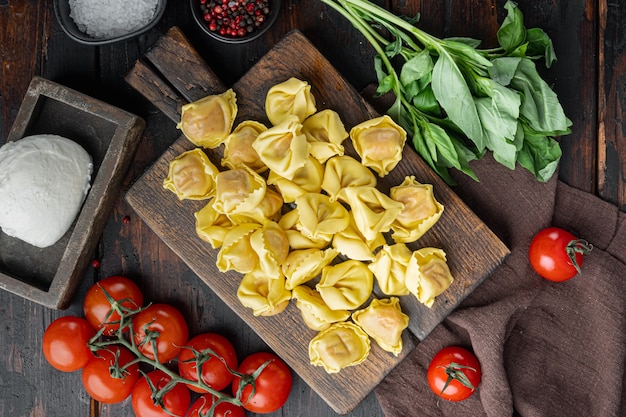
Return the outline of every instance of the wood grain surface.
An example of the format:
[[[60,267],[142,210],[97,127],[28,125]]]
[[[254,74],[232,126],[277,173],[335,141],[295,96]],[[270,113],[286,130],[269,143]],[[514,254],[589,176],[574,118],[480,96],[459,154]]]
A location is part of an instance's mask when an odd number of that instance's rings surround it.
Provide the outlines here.
[[[337,412],[343,414],[351,411],[414,346],[414,340],[422,340],[438,324],[497,267],[508,254],[508,249],[482,222],[409,147],[405,148],[402,161],[389,175],[379,181],[379,189],[386,191],[392,186],[400,184],[406,176],[413,175],[420,182],[434,185],[436,197],[446,207],[439,223],[418,241],[408,246],[412,249],[430,246],[444,249],[455,280],[451,287],[436,300],[432,308],[427,308],[412,296],[401,297],[402,310],[410,317],[409,329],[412,337],[405,334],[403,352],[396,358],[374,344],[368,360],[361,365],[344,369],[338,374],[327,374],[322,368],[310,366],[308,343],[316,334],[303,323],[298,309],[291,303],[285,312],[272,317],[255,317],[250,310],[242,305],[236,297],[241,275],[235,272],[221,273],[215,264],[217,252],[197,236],[193,214],[205,205],[207,201],[181,201],[162,185],[168,173],[170,161],[183,152],[196,147],[182,135],[126,193],[126,199],[140,216],[188,265],[212,289]],[[291,31],[232,87],[237,96],[238,113],[235,125],[245,120],[256,120],[270,125],[266,118],[264,105],[267,92],[272,86],[293,77],[309,82],[320,111],[327,108],[337,111],[348,129],[378,115],[358,93],[330,64],[300,31]],[[141,92],[148,86],[145,97],[152,98],[155,85],[171,85],[185,98],[196,100],[210,94],[221,94],[225,88],[211,78],[216,76],[197,60],[197,54],[178,28],[172,28],[145,57],[159,71],[151,76],[160,78],[146,82],[145,63],[129,71],[126,79]],[[157,96],[154,105],[178,105],[179,100],[171,100],[171,90],[165,100]],[[221,148],[205,151],[219,167]],[[348,139],[345,143],[347,153],[358,158]],[[177,108],[163,109],[167,115],[175,114]]]
[[[224,85],[233,85],[289,32],[298,28],[358,92],[376,80],[372,61],[374,53],[365,40],[343,18],[316,0],[284,0],[278,21],[263,37],[247,45],[227,46],[206,37],[193,23],[186,1],[169,1],[164,17],[154,29],[131,41],[100,47],[89,47],[72,42],[60,29],[50,0],[0,0],[0,145],[6,140],[33,75],[39,75],[142,116],[148,125],[92,258],[100,260],[100,269],[88,269],[71,305],[64,312],[49,309],[10,293],[0,291],[0,414],[18,417],[111,416],[133,417],[130,401],[106,406],[90,399],[81,386],[80,373],[63,374],[51,368],[40,353],[43,330],[53,319],[65,315],[82,315],[82,300],[89,285],[109,275],[124,274],[134,279],[144,291],[146,299],[170,303],[180,308],[188,319],[191,332],[218,331],[232,339],[240,357],[269,346],[238,316],[138,217],[121,195],[180,137],[170,118],[126,82],[124,76],[172,26],[179,26]],[[626,62],[626,5],[623,1],[591,0],[517,0],[528,26],[541,27],[552,37],[559,62],[542,73],[561,98],[567,115],[573,122],[572,134],[560,139],[563,155],[558,174],[560,179],[577,188],[590,191],[626,210],[626,135],[624,129]],[[436,36],[470,36],[484,40],[483,46],[490,47],[495,44],[495,31],[506,15],[504,0],[394,1],[376,2],[395,12],[410,15],[420,14],[419,26]],[[334,417],[338,414],[297,375],[288,403],[272,416]],[[347,416],[352,417],[383,417],[375,396],[370,394]]]

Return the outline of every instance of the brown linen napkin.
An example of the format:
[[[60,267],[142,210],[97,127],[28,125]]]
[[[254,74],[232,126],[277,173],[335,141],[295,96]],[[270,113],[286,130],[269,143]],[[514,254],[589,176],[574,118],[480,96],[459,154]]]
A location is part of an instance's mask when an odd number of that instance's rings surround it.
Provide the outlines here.
[[[538,183],[531,174],[520,168],[512,172],[488,157],[472,165],[480,179],[479,183],[459,175],[454,190],[512,251],[508,258],[376,388],[376,394],[386,417],[437,416],[484,416],[497,417],[574,416],[613,417],[626,415],[626,386],[623,382],[626,372],[626,214],[601,199],[568,186],[554,178],[546,184]],[[561,227],[593,244],[594,249],[585,259],[582,275],[563,283],[551,283],[539,277],[529,265],[527,255],[530,242],[535,233],[550,225]],[[449,345],[459,345],[473,350],[481,363],[484,378],[476,393],[464,402],[438,401],[426,383],[426,370],[431,359],[438,350]]]

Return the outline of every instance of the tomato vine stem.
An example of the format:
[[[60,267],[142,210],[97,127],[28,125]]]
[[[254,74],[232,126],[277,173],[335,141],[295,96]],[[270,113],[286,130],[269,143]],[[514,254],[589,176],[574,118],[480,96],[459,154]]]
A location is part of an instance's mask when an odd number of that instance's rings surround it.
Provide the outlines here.
[[[157,350],[157,340],[160,332],[151,330],[146,331],[147,337],[142,343],[151,343],[155,358],[151,359],[141,351],[135,341],[132,317],[145,309],[150,305],[141,308],[133,309],[125,306],[119,301],[114,300],[103,287],[102,289],[111,306],[107,319],[115,313],[119,315],[120,319],[113,322],[105,322],[100,330],[89,340],[88,345],[95,355],[100,350],[108,350],[110,346],[121,346],[131,351],[136,358],[121,367],[118,363],[116,354],[114,363],[110,368],[110,375],[115,378],[122,378],[128,367],[140,363],[148,365],[155,370],[160,370],[170,378],[169,382],[159,389],[146,376],[142,370],[141,374],[148,380],[149,387],[152,391],[152,399],[166,411],[162,403],[162,399],[177,383],[195,387],[214,396],[214,400],[211,407],[206,414],[206,417],[212,416],[219,403],[226,402],[240,407],[246,404],[240,399],[245,387],[252,386],[252,391],[248,398],[252,398],[256,390],[256,380],[261,373],[272,361],[268,361],[263,364],[252,374],[243,374],[229,367],[224,359],[210,348],[199,351],[191,347],[185,347],[193,350],[195,364],[198,371],[198,380],[193,380],[185,378],[172,370],[165,364],[158,361]],[[201,374],[203,364],[212,358],[213,356],[222,362],[230,373],[241,379],[237,393],[233,396],[214,389],[203,381]],[[119,323],[119,327],[113,335],[106,335],[104,325]]]

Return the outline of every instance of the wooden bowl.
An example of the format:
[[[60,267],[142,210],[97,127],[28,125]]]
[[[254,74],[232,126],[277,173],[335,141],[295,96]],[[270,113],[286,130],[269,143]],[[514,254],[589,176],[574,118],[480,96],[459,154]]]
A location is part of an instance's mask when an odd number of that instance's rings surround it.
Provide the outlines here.
[[[94,166],[90,190],[79,213],[67,233],[52,246],[41,249],[9,236],[0,230],[0,288],[53,309],[67,308],[89,265],[98,242],[120,190],[125,175],[134,155],[145,126],[144,120],[132,114],[43,78],[35,77],[31,82],[6,141],[16,141],[27,136],[39,134],[55,134],[76,141],[92,156]]]

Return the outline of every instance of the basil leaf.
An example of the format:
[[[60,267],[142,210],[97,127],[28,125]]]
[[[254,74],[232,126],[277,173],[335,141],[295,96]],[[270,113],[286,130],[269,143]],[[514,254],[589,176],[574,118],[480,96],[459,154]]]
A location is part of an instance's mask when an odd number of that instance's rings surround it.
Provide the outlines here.
[[[477,108],[485,130],[486,147],[492,151],[495,160],[511,169],[515,168],[517,149],[513,141],[517,124],[517,120],[505,119],[498,111],[489,98],[476,99]],[[503,126],[509,130],[512,123],[514,131],[510,137],[505,137],[499,128]]]
[[[506,52],[512,52],[525,42],[526,34],[526,30],[524,26],[524,21],[523,14],[514,2],[509,0],[505,4],[504,6],[508,13],[497,33],[498,41],[501,47],[505,49]]]
[[[500,58],[497,58],[492,61],[493,66],[488,69],[490,78],[504,86],[508,86],[515,75],[520,62],[522,58],[518,57],[504,57]]]
[[[419,80],[429,74],[432,70],[434,65],[432,60],[428,51],[424,50],[416,54],[402,65],[400,73],[400,80],[403,85],[409,84],[411,82]]]
[[[439,57],[434,65],[432,77],[432,87],[434,94],[441,106],[446,112],[448,116],[481,151],[485,147],[482,128],[478,114],[472,95],[466,82],[458,67],[446,51],[441,50]]]
[[[532,28],[527,30],[526,35],[528,45],[526,53],[529,58],[544,58],[545,64],[547,68],[550,68],[553,63],[557,61],[556,53],[555,52],[552,41],[548,35],[540,28]]]
[[[413,97],[412,104],[417,108],[423,112],[439,117],[441,112],[439,104],[434,94],[430,85],[425,89],[415,96]]]
[[[556,94],[540,76],[537,71],[534,63],[529,58],[522,58],[513,77],[510,84],[511,87],[522,93],[522,101],[520,111],[520,115],[526,120],[528,124],[535,132],[550,135],[555,135],[568,133],[571,122],[566,116]]]
[[[532,172],[539,181],[546,182],[553,176],[556,171],[562,152],[558,142],[552,138],[544,136],[534,135],[530,135],[527,133],[525,138],[524,145],[518,154],[518,161],[521,166]]]
[[[420,123],[420,129],[423,137],[432,159],[434,161],[440,165],[441,158],[446,162],[445,166],[451,166],[456,168],[460,167],[456,150],[449,135],[447,133],[441,126],[428,122]]]
[[[453,143],[456,149],[458,157],[459,166],[459,170],[471,178],[478,182],[480,180],[475,173],[471,168],[469,164],[470,161],[477,160],[483,157],[485,153],[478,155],[465,145],[462,141],[453,139]]]

